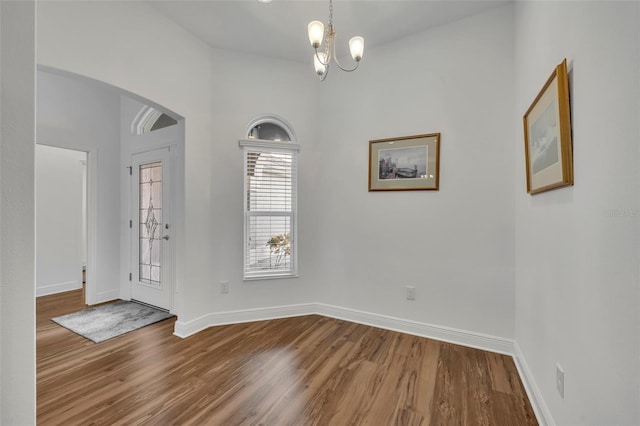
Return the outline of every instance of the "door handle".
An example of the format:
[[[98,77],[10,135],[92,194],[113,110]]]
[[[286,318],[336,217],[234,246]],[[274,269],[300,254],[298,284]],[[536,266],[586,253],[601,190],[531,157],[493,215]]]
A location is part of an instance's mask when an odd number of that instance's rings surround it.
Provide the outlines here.
[[[162,237],[162,239],[167,240],[169,240],[170,236],[169,238],[169,235],[166,235]]]

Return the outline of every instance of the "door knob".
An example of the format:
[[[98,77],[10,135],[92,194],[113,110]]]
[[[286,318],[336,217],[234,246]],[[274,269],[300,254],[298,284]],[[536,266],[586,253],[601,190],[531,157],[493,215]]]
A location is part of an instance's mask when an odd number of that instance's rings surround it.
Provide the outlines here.
[[[162,239],[167,240],[169,240],[170,236],[169,238],[169,235],[166,235],[162,237]]]

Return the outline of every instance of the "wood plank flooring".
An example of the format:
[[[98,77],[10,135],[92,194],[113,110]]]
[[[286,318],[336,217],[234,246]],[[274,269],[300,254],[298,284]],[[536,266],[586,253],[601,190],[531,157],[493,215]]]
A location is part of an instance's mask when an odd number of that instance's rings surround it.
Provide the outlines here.
[[[51,322],[51,318],[84,308],[81,290],[37,298],[37,418],[40,425],[372,425],[533,425],[537,424],[511,357],[314,315],[210,328],[186,339],[172,336],[175,318],[164,321],[99,344],[95,344]]]

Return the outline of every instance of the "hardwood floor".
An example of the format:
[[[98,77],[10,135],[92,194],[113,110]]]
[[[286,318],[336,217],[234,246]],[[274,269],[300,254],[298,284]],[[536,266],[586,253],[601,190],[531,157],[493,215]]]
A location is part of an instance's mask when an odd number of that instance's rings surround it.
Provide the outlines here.
[[[99,344],[95,344],[51,322],[50,318],[84,308],[81,290],[37,298],[37,418],[40,425],[322,425],[531,425],[537,424],[511,357],[314,315],[210,328],[186,339],[172,336],[175,318],[164,321]]]

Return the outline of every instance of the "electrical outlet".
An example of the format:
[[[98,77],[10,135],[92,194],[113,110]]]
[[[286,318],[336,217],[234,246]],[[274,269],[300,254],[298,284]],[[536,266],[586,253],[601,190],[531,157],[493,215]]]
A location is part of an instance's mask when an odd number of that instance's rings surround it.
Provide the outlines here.
[[[415,287],[411,286],[406,286],[406,299],[414,301],[416,296]]]
[[[564,372],[560,364],[556,364],[556,387],[562,399],[563,398],[564,400]]]
[[[220,284],[220,293],[223,294],[228,294],[229,292],[229,282],[227,281],[221,281]]]

